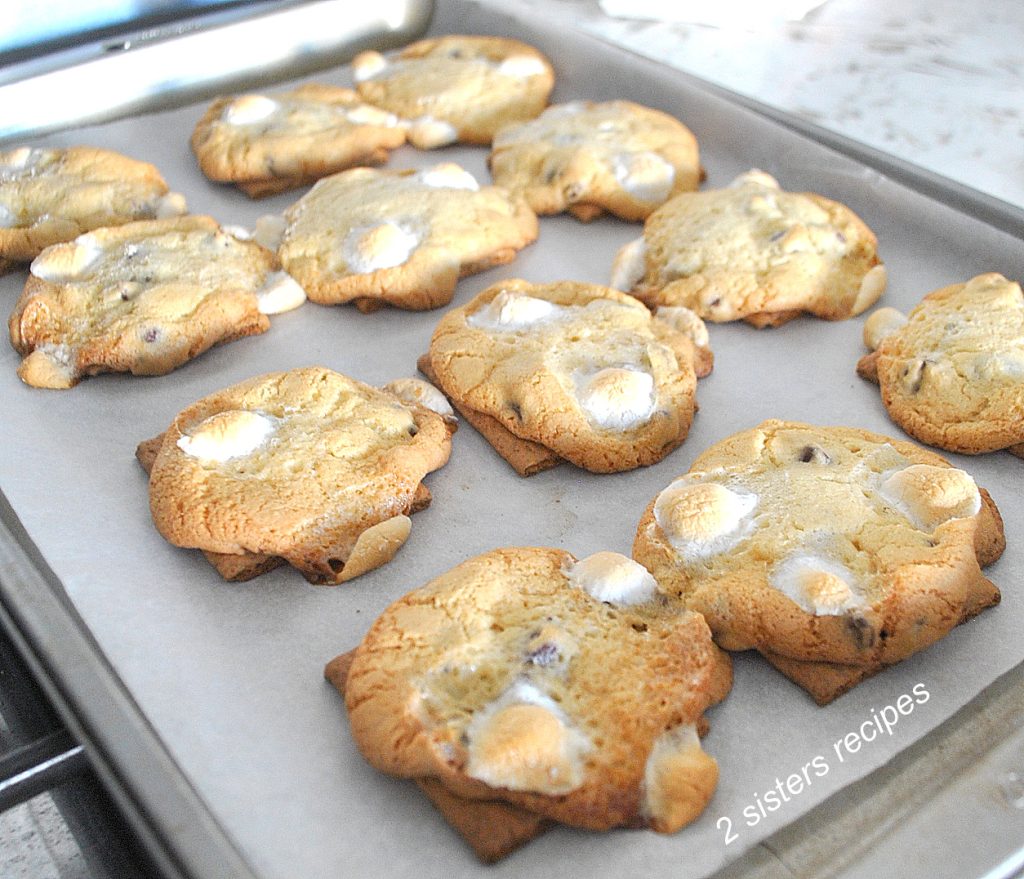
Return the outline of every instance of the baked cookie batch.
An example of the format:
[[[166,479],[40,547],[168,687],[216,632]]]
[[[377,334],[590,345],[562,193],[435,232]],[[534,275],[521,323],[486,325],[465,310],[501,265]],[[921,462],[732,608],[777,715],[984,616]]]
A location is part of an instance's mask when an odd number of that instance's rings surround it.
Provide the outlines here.
[[[828,320],[848,319],[875,305],[887,284],[874,233],[847,207],[818,194],[787,192],[769,174],[751,170],[724,189],[697,191],[704,176],[695,135],[666,113],[623,100],[549,104],[555,71],[534,47],[494,36],[421,40],[391,57],[364,51],[351,64],[355,89],[309,84],[281,93],[219,97],[200,119],[190,141],[202,174],[255,198],[309,186],[282,216],[267,218],[252,232],[192,214],[151,165],[103,150],[18,148],[0,152],[0,269],[28,263],[28,279],[8,323],[24,383],[65,389],[98,372],[167,373],[216,344],[269,330],[269,316],[313,302],[427,311],[449,304],[460,278],[510,261],[539,236],[538,216],[566,212],[585,223],[605,213],[643,225],[641,236],[610,257],[609,285],[505,279],[439,316],[427,351],[408,352],[429,380],[399,378],[378,389],[319,366],[266,374],[214,392],[173,416],[164,434],[138,444],[155,527],[174,546],[199,550],[224,579],[242,582],[286,563],[312,583],[344,583],[389,561],[410,535],[411,515],[431,503],[426,478],[448,461],[458,411],[522,477],[565,463],[600,474],[625,471],[659,462],[685,441],[697,408],[697,384],[714,365],[706,321],[776,327],[805,313]],[[469,559],[388,606],[358,646],[327,664],[326,676],[344,694],[353,740],[367,760],[385,773],[413,779],[484,860],[499,859],[555,822],[594,831],[633,826],[671,834],[695,819],[712,798],[720,769],[701,743],[711,710],[733,686],[729,651],[755,650],[823,706],[864,679],[922,650],[1001,598],[981,569],[998,559],[1005,543],[998,507],[967,471],[914,444],[857,429],[770,421],[706,448],[637,515],[632,559],[607,551],[578,559],[562,548],[505,547]],[[907,315],[883,307],[866,319],[859,375],[877,384],[891,420],[920,442],[967,455],[1005,450],[1024,458],[1024,296],[1018,283],[988,273],[931,293]],[[406,142],[424,150],[460,142],[488,146],[492,186],[445,160],[421,171],[374,169]]]

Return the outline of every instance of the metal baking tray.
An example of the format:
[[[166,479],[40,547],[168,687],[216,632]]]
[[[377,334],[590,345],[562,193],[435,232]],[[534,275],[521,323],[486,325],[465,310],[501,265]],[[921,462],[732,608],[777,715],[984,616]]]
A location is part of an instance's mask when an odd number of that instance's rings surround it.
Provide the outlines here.
[[[355,645],[376,614],[395,598],[471,555],[499,545],[556,544],[582,556],[602,548],[628,552],[642,507],[710,443],[771,416],[852,425],[900,436],[885,415],[876,389],[854,376],[863,319],[834,323],[802,319],[768,332],[735,325],[710,328],[717,368],[697,389],[701,408],[687,443],[655,467],[611,476],[590,475],[566,466],[524,480],[516,476],[467,425],[456,435],[451,463],[428,479],[435,503],[415,518],[409,542],[389,565],[342,587],[314,587],[286,569],[245,584],[224,584],[196,553],[171,548],[151,528],[144,476],[132,457],[137,442],[161,432],[180,408],[209,392],[260,372],[320,363],[374,384],[412,373],[441,312],[372,314],[310,305],[276,318],[267,334],[220,347],[172,374],[156,378],[98,376],[67,392],[42,392],[19,384],[14,350],[0,352],[0,488],[0,613],[142,836],[169,874],[192,877],[443,876],[705,876],[762,877],[878,875],[881,856],[908,877],[1012,875],[1024,821],[1013,771],[1024,768],[1024,745],[1017,730],[1022,705],[1024,468],[1011,456],[950,457],[990,490],[1006,518],[1009,547],[988,575],[1003,589],[1003,604],[823,709],[753,656],[737,656],[734,693],[712,713],[707,748],[721,763],[720,789],[699,821],[670,838],[634,830],[595,835],[557,828],[494,867],[482,867],[410,783],[385,778],[368,767],[351,746],[341,700],[321,678],[324,662]],[[712,187],[753,166],[773,172],[788,189],[812,189],[850,204],[877,232],[891,277],[885,303],[907,310],[931,289],[988,271],[1024,278],[1024,259],[1010,210],[997,227],[976,217],[952,189],[915,187],[916,169],[890,162],[886,173],[756,112],[701,82],[588,37],[452,0],[437,3],[429,31],[517,35],[548,53],[559,72],[554,100],[629,98],[673,112],[697,133]],[[197,211],[243,226],[292,203],[295,193],[257,202],[201,178],[188,147],[188,135],[205,106],[195,105],[52,134],[38,143],[105,145],[154,162]],[[613,255],[640,227],[605,218],[585,226],[568,217],[543,218],[540,239],[509,265],[460,282],[456,305],[501,278],[607,280]],[[931,695],[886,738],[840,762],[832,744],[919,683]],[[830,773],[751,827],[741,817],[758,796],[818,754],[829,755]],[[454,147],[428,154],[402,148],[389,165],[421,167],[453,159],[486,180],[485,149]],[[0,280],[0,295],[12,306],[24,278],[19,272]],[[316,78],[347,85],[349,72],[339,67]]]

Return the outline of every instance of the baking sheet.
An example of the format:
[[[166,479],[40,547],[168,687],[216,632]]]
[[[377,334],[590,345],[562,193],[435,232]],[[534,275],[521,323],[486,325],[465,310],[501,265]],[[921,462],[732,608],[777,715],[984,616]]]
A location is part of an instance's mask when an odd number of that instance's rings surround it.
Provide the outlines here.
[[[275,318],[269,333],[222,347],[159,379],[99,376],[66,393],[25,388],[14,375],[19,357],[7,346],[1,352],[0,486],[98,642],[168,749],[259,875],[267,877],[350,875],[429,876],[621,875],[695,877],[709,873],[855,779],[865,776],[933,728],[1023,658],[1019,533],[1024,524],[1024,465],[1006,454],[952,459],[991,491],[1007,520],[1009,550],[988,573],[1003,590],[1003,603],[933,647],[822,709],[755,657],[737,656],[735,691],[711,716],[713,729],[704,746],[719,760],[722,780],[699,822],[671,837],[628,831],[597,835],[558,828],[495,867],[483,868],[410,783],[380,777],[351,747],[340,698],[321,678],[324,661],[355,645],[375,615],[396,597],[476,553],[501,545],[542,544],[565,547],[580,557],[603,548],[627,552],[644,505],[708,445],[770,417],[853,425],[901,436],[885,415],[875,388],[854,376],[863,318],[834,324],[804,318],[772,332],[741,326],[711,326],[717,368],[697,389],[701,410],[686,444],[654,468],[599,477],[566,466],[522,480],[467,425],[456,435],[451,463],[428,479],[435,503],[414,518],[411,539],[389,565],[342,587],[313,587],[291,570],[279,570],[248,584],[223,584],[198,554],[169,547],[150,526],[144,476],[132,457],[136,442],[162,431],[177,411],[206,393],[261,372],[319,363],[375,384],[412,373],[441,312],[412,314],[388,310],[371,315],[312,305]],[[775,174],[787,189],[810,188],[849,203],[876,231],[891,277],[884,303],[907,310],[928,290],[990,270],[1024,278],[1024,259],[1017,241],[679,80],[672,72],[581,36],[525,25],[468,4],[441,3],[434,30],[513,33],[548,52],[560,74],[554,100],[630,98],[673,112],[697,133],[712,187],[755,165]],[[187,139],[204,106],[51,136],[45,143],[104,145],[154,162],[195,211],[243,225],[292,203],[294,193],[258,203],[201,179]],[[454,305],[501,278],[607,280],[612,254],[640,228],[609,219],[584,226],[567,217],[543,218],[540,240],[510,265],[461,282]],[[840,759],[834,744],[919,685],[929,696],[885,734]],[[484,149],[456,148],[426,154],[404,149],[392,156],[391,167],[419,167],[453,159],[486,180]],[[818,757],[829,769],[770,811],[765,794]],[[24,275],[0,278],[0,297],[13,306]],[[349,85],[348,72],[339,69],[317,79]]]

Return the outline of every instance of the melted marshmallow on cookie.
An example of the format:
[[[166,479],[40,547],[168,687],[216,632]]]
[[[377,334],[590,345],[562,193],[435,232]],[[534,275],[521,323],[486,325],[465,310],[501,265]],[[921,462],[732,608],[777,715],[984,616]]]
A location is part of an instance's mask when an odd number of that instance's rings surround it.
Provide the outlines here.
[[[619,605],[629,605],[643,603],[653,598],[657,591],[657,585],[652,575],[640,564],[618,553],[605,551],[596,553],[578,561],[565,572],[572,586],[582,589],[598,601]]]
[[[202,421],[190,434],[186,434],[178,439],[177,445],[186,454],[204,461],[221,462],[250,454],[265,443],[277,428],[273,419],[259,413],[245,410],[230,410],[218,413]]]

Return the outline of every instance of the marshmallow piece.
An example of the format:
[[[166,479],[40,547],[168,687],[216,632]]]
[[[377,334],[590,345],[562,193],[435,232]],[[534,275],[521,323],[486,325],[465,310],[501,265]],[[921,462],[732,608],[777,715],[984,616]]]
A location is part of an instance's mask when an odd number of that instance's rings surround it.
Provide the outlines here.
[[[866,320],[863,329],[863,341],[870,350],[876,350],[883,339],[895,333],[907,323],[907,318],[903,313],[892,307],[882,307],[873,312]]]
[[[646,602],[653,598],[657,591],[657,584],[654,578],[642,565],[619,553],[602,551],[578,561],[568,569],[567,576],[571,585],[586,592],[597,601],[620,605],[631,605]]]
[[[240,126],[247,125],[266,120],[278,110],[280,105],[274,100],[262,95],[243,95],[231,102],[222,112],[221,119],[228,124]]]
[[[851,308],[851,313],[855,315],[859,314],[876,302],[887,286],[887,271],[884,265],[879,264],[871,268],[862,279],[858,294]]]
[[[26,147],[20,147],[3,154],[3,158],[0,162],[0,181],[11,180],[23,176],[49,156],[53,155],[55,151]]]
[[[375,51],[366,51],[356,56],[352,63],[352,72],[353,78],[357,83],[370,79],[384,71],[388,66],[388,61],[384,56]]]
[[[396,127],[399,123],[398,117],[391,113],[367,104],[362,104],[354,108],[346,110],[344,114],[347,119],[356,125],[371,125],[381,127]]]
[[[849,610],[863,605],[863,598],[855,587],[853,573],[838,563],[816,555],[793,555],[779,564],[769,576],[769,584],[785,594],[802,609],[816,616],[829,616],[841,614]]]
[[[446,188],[473,191],[478,191],[480,187],[474,176],[455,163],[443,163],[422,171],[417,175],[417,179],[424,184],[433,188]]]
[[[656,832],[672,833],[694,820],[710,799],[717,782],[718,770],[716,761],[702,750],[695,726],[691,724],[683,724],[663,732],[655,741],[645,765],[642,812]]]
[[[614,258],[610,285],[614,288],[623,292],[629,292],[642,280],[646,272],[646,260],[647,248],[645,240],[641,237],[621,247]]]
[[[256,291],[259,312],[269,315],[282,313],[296,308],[304,303],[307,297],[302,287],[289,275],[283,271],[269,273],[260,289]]]
[[[704,558],[718,553],[737,543],[745,533],[743,526],[751,524],[749,516],[757,505],[758,499],[755,494],[735,491],[715,482],[693,483],[684,478],[675,481],[659,494],[654,507],[655,520],[674,547],[695,558]]]
[[[177,446],[186,454],[204,461],[220,463],[236,457],[248,455],[264,444],[275,431],[275,421],[259,413],[243,410],[228,410],[211,416],[200,423],[190,434],[186,434],[178,439]]]
[[[423,380],[411,377],[394,380],[384,385],[382,389],[393,394],[405,403],[422,406],[444,417],[454,417],[454,412],[446,397],[433,385]]]
[[[32,378],[30,384],[37,387],[53,389],[67,389],[74,386],[79,378],[72,351],[66,344],[42,344],[29,354],[18,368],[18,375],[24,379],[29,374]]]
[[[176,192],[168,192],[157,200],[154,210],[154,214],[157,219],[168,219],[185,215],[188,211],[186,199],[183,194]]]
[[[486,330],[511,331],[518,330],[555,319],[563,309],[547,300],[502,290],[485,306],[467,317],[467,325]]]
[[[378,225],[370,227],[359,227],[350,231],[343,242],[343,256],[351,273],[367,273],[383,269],[391,268],[404,264],[421,241],[418,236],[404,229],[396,223],[387,221]]]
[[[0,202],[0,228],[13,228],[17,226],[17,215],[6,205]]]
[[[583,755],[593,748],[587,738],[569,726],[557,704],[528,681],[518,681],[500,698],[475,714],[466,731],[468,740],[466,774],[492,786],[551,795],[568,793],[581,785],[584,779]]]
[[[541,59],[530,55],[512,55],[500,62],[497,66],[497,72],[504,76],[523,78],[544,74],[548,68]]]
[[[41,279],[56,283],[71,281],[81,277],[102,255],[104,251],[93,235],[87,234],[80,236],[70,243],[51,246],[43,250],[30,265],[30,273]]]
[[[739,175],[728,184],[728,188],[737,188],[748,185],[754,185],[776,189],[781,189],[780,185],[776,179],[771,175],[758,169],[752,169]]]
[[[422,116],[407,122],[407,127],[409,140],[416,147],[420,149],[431,149],[452,144],[458,140],[458,133],[455,127],[446,121],[436,119],[430,116]]]
[[[655,409],[656,403],[654,380],[650,373],[632,368],[609,367],[588,375],[576,376],[576,395],[580,405],[590,420],[600,427],[619,430],[626,430],[648,421]]]
[[[668,198],[675,180],[675,170],[672,165],[656,153],[646,151],[638,153],[619,155],[613,159],[613,168],[616,179],[625,190],[639,200],[645,202],[663,202]]]
[[[1002,379],[1017,381],[1024,378],[1024,350],[1019,349],[1008,349],[996,352],[985,352],[979,353],[970,358],[966,365],[966,372],[973,379],[983,381],[998,381]]]
[[[920,529],[930,533],[943,523],[953,519],[977,516],[981,508],[980,494],[972,476],[959,469],[921,464],[915,464],[883,476],[878,492]]]
[[[706,348],[709,344],[709,335],[705,322],[691,309],[681,306],[659,306],[655,314],[655,319],[662,321],[677,331],[690,338],[696,346]]]
[[[253,241],[270,250],[276,251],[280,244],[287,226],[287,222],[282,214],[266,214],[257,219],[254,230],[251,236]]]

